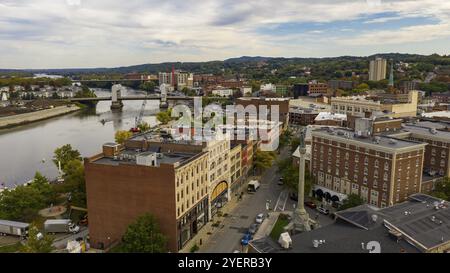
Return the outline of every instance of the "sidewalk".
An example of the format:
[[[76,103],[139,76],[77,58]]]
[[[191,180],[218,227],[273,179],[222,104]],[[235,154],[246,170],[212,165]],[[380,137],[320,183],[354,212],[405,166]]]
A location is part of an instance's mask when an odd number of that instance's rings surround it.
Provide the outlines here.
[[[206,224],[193,239],[188,242],[179,252],[182,253],[191,253],[191,248],[197,245],[200,249],[207,244],[213,233],[223,228],[223,223],[227,218],[222,216],[220,217],[216,214],[211,221]],[[238,198],[236,196],[232,196],[232,198],[224,207],[220,209],[221,215],[231,214],[240,203],[248,197],[248,195],[244,195],[242,200],[238,202]],[[217,227],[212,226],[219,221],[222,223]]]

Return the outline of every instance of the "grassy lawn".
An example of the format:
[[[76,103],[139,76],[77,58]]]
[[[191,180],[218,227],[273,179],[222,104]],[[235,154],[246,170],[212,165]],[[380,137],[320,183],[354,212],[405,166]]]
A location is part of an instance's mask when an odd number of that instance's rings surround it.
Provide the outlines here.
[[[276,223],[275,224],[271,233],[270,236],[274,241],[278,241],[280,237],[280,236],[284,231],[284,227],[286,227],[289,223],[288,217],[286,215],[280,214],[280,215]]]
[[[0,253],[14,253],[20,250],[20,249],[22,245],[19,241],[18,243],[12,245],[0,247]]]

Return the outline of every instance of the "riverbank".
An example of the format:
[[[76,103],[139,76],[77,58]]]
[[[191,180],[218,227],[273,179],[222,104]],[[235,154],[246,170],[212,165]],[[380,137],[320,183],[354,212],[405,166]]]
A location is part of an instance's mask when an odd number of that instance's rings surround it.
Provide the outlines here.
[[[81,109],[80,107],[75,105],[69,106],[61,106],[49,109],[42,110],[38,111],[15,115],[12,116],[0,117],[0,129],[4,129],[26,124],[34,122],[40,121],[59,116],[63,115],[77,111]]]

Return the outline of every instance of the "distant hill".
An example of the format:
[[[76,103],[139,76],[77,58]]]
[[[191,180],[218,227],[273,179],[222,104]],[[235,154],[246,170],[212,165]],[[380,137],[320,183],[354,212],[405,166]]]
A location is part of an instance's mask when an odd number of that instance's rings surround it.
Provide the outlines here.
[[[367,68],[368,62],[376,57],[381,57],[398,61],[409,62],[427,62],[435,64],[439,64],[450,65],[450,58],[437,55],[429,55],[429,56],[414,54],[388,53],[382,53],[369,56],[349,56],[316,58],[284,58],[280,57],[246,56],[228,59],[223,61],[195,62],[171,62],[155,64],[144,64],[112,68],[84,68],[62,69],[45,69],[23,70],[16,70],[0,69],[0,74],[7,73],[15,73],[19,72],[55,74],[69,76],[87,74],[116,74],[139,73],[157,73],[163,71],[170,72],[173,66],[177,69],[188,71],[195,73],[212,73],[217,74],[224,73],[226,70],[232,73],[245,73],[250,70],[255,71],[261,70],[261,64],[268,69],[277,69],[289,66],[325,66],[328,64],[333,64],[333,68],[340,68],[335,65],[343,62],[345,65],[344,69],[352,69],[352,63],[355,62],[354,69],[358,69]]]

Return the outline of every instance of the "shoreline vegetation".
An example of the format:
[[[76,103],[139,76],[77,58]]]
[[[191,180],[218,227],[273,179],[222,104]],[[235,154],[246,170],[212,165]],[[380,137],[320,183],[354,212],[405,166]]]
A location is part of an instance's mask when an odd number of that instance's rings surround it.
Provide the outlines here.
[[[41,110],[27,113],[14,115],[12,116],[0,117],[0,129],[7,129],[19,126],[36,122],[64,115],[78,111],[84,108],[79,105],[73,104],[75,105],[59,106],[54,108]]]

